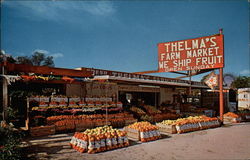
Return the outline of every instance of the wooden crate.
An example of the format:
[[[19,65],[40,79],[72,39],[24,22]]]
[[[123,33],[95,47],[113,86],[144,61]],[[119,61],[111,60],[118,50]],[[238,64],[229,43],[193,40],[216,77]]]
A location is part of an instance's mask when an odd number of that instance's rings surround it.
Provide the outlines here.
[[[250,115],[245,115],[245,121],[249,122],[250,120]]]
[[[111,122],[109,121],[108,120],[106,124],[106,121],[98,121],[100,122],[95,122],[94,125],[94,127],[98,127],[106,125],[111,125]]]
[[[224,115],[223,120],[224,122],[229,123],[239,123],[243,120],[242,119],[241,117],[238,118],[226,117]]]
[[[49,125],[51,126],[46,126],[32,127],[30,129],[30,135],[35,137],[36,136],[43,136],[48,135],[55,134],[55,126],[53,125]]]
[[[136,120],[138,119],[132,119],[130,120],[125,120],[125,126],[132,124],[138,121]]]
[[[159,128],[160,133],[161,132],[175,134],[177,133],[176,126],[174,125],[165,125],[157,123],[156,122],[156,126],[160,127]]]
[[[67,130],[74,130],[75,128],[75,124],[67,124],[65,125],[66,129]]]
[[[241,116],[242,121],[247,122],[249,122],[250,120],[250,114],[239,114],[240,118]]]
[[[87,129],[90,129],[96,126],[95,125],[94,123],[76,123],[75,126],[75,130],[78,131],[83,131]]]
[[[75,131],[76,129],[77,132],[81,132],[87,130],[85,129],[90,129],[90,127],[81,125],[76,125]]]
[[[125,123],[125,121],[123,120],[119,121],[111,121],[111,125],[115,128],[120,128],[124,127]]]
[[[65,131],[66,130],[66,126],[62,125],[64,126],[57,126],[56,124],[55,129],[58,133],[58,130],[60,132],[61,131]]]
[[[126,127],[124,127],[124,129],[127,133],[127,136],[130,138],[132,138],[138,141],[140,141],[140,131]]]

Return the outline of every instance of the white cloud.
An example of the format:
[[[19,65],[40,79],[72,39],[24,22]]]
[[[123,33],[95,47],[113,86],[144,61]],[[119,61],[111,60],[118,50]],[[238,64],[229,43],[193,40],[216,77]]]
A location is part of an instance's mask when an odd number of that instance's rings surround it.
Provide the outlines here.
[[[60,20],[64,21],[68,19],[63,15],[69,15],[69,17],[77,16],[76,15],[75,13],[81,13],[77,15],[90,14],[96,16],[107,16],[111,15],[116,12],[116,10],[112,2],[110,1],[17,1],[13,2],[9,1],[5,1],[3,4],[7,6],[15,9],[20,11],[21,13],[18,15],[21,16],[35,20],[43,19],[56,21]],[[77,17],[81,19],[81,16]]]
[[[49,55],[52,56],[56,59],[56,58],[60,58],[64,56],[62,53],[57,53]]]
[[[250,70],[248,69],[244,69],[246,70],[242,70],[240,73],[240,74],[245,75],[250,75]]]
[[[115,11],[113,4],[109,1],[100,1],[98,2],[86,3],[82,3],[80,8],[81,8],[85,11],[94,15],[101,15],[103,16],[113,14]]]
[[[61,53],[50,53],[49,51],[41,49],[37,49],[35,50],[31,53],[38,52],[43,53],[47,56],[53,56],[54,59],[63,57],[64,55]]]
[[[43,53],[47,55],[50,53],[46,50],[38,49],[34,50],[32,53],[36,52]]]

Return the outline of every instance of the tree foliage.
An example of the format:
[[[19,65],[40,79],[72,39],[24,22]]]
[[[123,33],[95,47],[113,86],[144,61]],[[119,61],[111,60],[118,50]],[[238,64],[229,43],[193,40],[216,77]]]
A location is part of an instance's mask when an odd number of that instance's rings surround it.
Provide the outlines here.
[[[50,56],[46,57],[43,63],[44,67],[45,66],[55,67],[54,66],[53,56]]]
[[[33,64],[33,65],[38,66],[40,66],[43,62],[45,59],[45,54],[40,52],[36,52],[38,51],[34,52],[32,56],[31,55],[31,60]]]
[[[52,67],[56,66],[54,65],[53,56],[46,56],[45,53],[40,52],[36,51],[29,57],[30,56],[19,56],[15,58],[14,58],[10,55],[6,56],[2,50],[1,49],[0,56],[0,63],[2,63],[6,57],[7,62],[21,64],[25,64],[39,66],[47,66]]]
[[[14,63],[16,63],[16,60],[10,55],[6,56],[4,55],[4,51],[1,50],[0,53],[0,62],[1,64],[4,60],[5,57],[7,61],[7,62]]]
[[[0,159],[3,160],[18,160],[22,159],[22,154],[20,146],[21,142],[22,135],[19,131],[13,130],[13,128],[9,126],[5,127],[0,127]]]
[[[18,64],[26,64],[33,65],[33,64],[29,57],[27,56],[18,56],[16,59]]]
[[[239,76],[233,81],[231,86],[233,86],[231,87],[235,89],[242,88],[249,88],[250,86],[250,77],[244,76]]]

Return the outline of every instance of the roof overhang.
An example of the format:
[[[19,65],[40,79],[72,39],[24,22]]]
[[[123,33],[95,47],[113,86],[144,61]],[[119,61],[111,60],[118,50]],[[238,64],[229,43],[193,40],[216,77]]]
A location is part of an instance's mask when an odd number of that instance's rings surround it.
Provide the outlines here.
[[[184,87],[201,88],[208,89],[208,87],[204,85],[191,85],[187,83],[171,82],[155,80],[141,79],[132,78],[120,77],[105,75],[101,75],[103,76],[94,76],[93,80],[105,80],[116,81],[127,82],[131,82],[145,84],[152,84],[161,86],[165,85],[166,86],[179,86]]]

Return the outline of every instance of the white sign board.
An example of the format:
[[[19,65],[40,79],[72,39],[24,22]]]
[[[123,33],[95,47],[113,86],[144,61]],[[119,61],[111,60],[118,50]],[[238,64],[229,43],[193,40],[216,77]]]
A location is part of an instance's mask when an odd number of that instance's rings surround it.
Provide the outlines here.
[[[238,89],[238,105],[239,109],[250,109],[250,88],[242,88]]]

